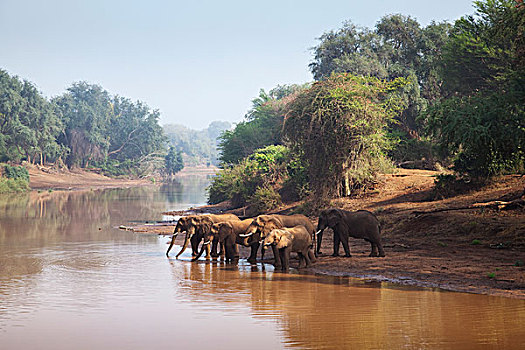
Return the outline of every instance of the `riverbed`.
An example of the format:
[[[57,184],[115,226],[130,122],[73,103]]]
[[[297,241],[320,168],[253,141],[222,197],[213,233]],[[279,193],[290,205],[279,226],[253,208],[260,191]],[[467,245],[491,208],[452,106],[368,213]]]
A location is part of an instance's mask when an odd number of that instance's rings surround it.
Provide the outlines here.
[[[518,349],[523,347],[525,308],[524,300],[443,291],[438,289],[416,288],[339,276],[322,276],[305,271],[275,272],[270,264],[249,265],[244,259],[238,265],[201,261],[191,264],[189,250],[178,259],[165,257],[169,237],[139,234],[118,229],[118,225],[160,220],[164,211],[185,209],[205,203],[206,177],[189,177],[168,185],[135,188],[35,193],[0,198],[0,349],[103,349],[188,348],[271,349],[286,348],[309,349],[389,348],[474,349],[485,348]]]

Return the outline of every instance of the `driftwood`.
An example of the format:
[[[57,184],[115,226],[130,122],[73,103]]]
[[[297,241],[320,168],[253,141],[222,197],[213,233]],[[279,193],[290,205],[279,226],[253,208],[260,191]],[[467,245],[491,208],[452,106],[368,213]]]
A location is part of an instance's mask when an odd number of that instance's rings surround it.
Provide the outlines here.
[[[427,211],[413,211],[412,213],[417,216],[427,214],[448,211],[467,210],[485,208],[500,210],[507,210],[514,209],[525,208],[525,198],[522,197],[511,201],[493,201],[481,203],[475,203],[471,205],[467,206],[450,208],[443,208]]]

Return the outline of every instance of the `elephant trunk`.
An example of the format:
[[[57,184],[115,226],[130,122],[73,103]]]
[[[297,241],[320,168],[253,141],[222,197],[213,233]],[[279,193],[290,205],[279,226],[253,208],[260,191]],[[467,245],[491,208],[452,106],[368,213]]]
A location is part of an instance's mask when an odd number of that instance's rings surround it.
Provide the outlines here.
[[[320,229],[322,230],[318,230],[314,235],[314,238],[316,234],[317,236],[317,240],[316,255],[317,255],[321,254],[321,250],[322,238],[324,229]]]
[[[168,256],[168,255],[170,251],[173,246],[176,239],[178,235],[178,233],[174,233],[171,240],[170,244],[166,253],[167,258]]]
[[[179,252],[176,256],[177,259],[184,251],[187,247],[189,242],[192,235],[188,231],[186,234],[185,240],[183,246]]]
[[[211,242],[209,239],[208,241],[207,241],[203,243],[201,248],[197,255],[191,260],[193,262],[199,259],[202,255],[205,249]]]

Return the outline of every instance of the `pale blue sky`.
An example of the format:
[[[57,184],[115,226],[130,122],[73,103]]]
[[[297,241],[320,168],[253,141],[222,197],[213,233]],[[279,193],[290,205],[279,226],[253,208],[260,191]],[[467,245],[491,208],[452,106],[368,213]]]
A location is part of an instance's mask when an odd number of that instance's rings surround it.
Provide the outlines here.
[[[48,97],[60,95],[72,82],[82,80],[99,84],[111,93],[146,102],[150,107],[161,110],[161,124],[178,123],[198,129],[205,128],[212,120],[240,121],[250,106],[251,99],[257,96],[260,88],[268,90],[279,84],[302,83],[313,80],[308,68],[312,56],[310,48],[316,45],[318,37],[324,32],[341,27],[343,21],[350,20],[360,26],[373,27],[379,18],[387,14],[400,13],[414,17],[424,26],[432,21],[455,20],[463,15],[473,13],[472,0],[413,0],[397,1],[377,0],[359,1],[303,0],[229,1],[172,1],[150,0],[139,1],[85,0],[0,0],[0,68],[33,82]]]

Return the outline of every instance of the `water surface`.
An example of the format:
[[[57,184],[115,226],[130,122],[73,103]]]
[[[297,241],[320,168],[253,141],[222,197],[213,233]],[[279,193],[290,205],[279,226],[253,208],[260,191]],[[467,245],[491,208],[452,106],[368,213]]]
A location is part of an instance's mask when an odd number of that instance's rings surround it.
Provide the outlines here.
[[[0,198],[0,349],[102,349],[189,348],[269,349],[286,348],[315,349],[397,349],[401,348],[456,349],[521,349],[524,343],[525,301],[495,297],[403,287],[342,277],[318,276],[293,270],[288,274],[273,271],[270,265],[249,265],[243,259],[238,266],[207,262],[189,263],[189,250],[178,260],[165,258],[168,238],[122,231],[115,227],[134,221],[161,220],[163,211],[184,209],[205,202],[206,178],[191,178],[162,187],[43,193]]]

